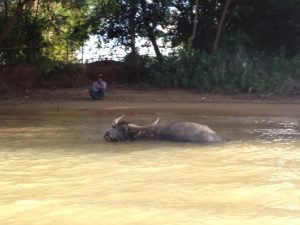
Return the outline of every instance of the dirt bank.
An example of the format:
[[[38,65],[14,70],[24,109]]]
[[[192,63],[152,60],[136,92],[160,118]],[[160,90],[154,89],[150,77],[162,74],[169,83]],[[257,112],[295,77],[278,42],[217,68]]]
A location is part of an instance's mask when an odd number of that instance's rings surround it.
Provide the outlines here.
[[[180,90],[130,90],[122,88],[117,88],[109,90],[107,97],[102,101],[92,101],[87,94],[87,89],[79,89],[39,90],[16,96],[5,96],[0,101],[0,114],[3,115],[35,115],[39,114],[55,115],[59,114],[64,115],[87,115],[92,114],[101,115],[140,114],[138,113],[158,115],[164,113],[189,114],[224,116],[279,116],[300,117],[300,98],[296,96],[289,97],[277,96],[263,96],[247,95],[229,96],[205,94],[198,94],[192,91]]]

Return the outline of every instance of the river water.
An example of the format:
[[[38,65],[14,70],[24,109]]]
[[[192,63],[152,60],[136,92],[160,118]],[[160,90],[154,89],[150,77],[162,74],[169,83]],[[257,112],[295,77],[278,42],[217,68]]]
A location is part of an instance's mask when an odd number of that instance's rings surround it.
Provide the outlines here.
[[[224,143],[205,145],[150,141],[141,141],[121,143],[107,143],[103,141],[102,136],[106,129],[110,129],[110,121],[114,118],[109,116],[101,118],[86,116],[65,117],[61,116],[39,116],[31,117],[1,116],[0,131],[0,225],[7,225],[64,225],[100,225],[187,225],[191,224],[212,225],[300,225],[300,118],[224,117],[214,117],[167,115],[161,115],[161,121],[189,121],[207,124],[227,139]],[[137,115],[135,122],[140,124],[152,122],[155,118],[148,115]]]

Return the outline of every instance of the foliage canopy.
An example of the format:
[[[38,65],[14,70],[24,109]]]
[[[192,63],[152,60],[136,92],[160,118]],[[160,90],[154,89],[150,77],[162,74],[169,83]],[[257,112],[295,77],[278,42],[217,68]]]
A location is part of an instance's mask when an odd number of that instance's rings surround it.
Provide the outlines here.
[[[197,67],[194,72],[189,73],[187,68],[176,68],[176,74],[182,78],[180,86],[188,86],[184,83],[197,83],[197,75],[186,75],[194,73],[205,73],[207,65],[213,66],[214,62],[226,65],[232,75],[226,78],[233,81],[235,74],[243,74],[243,68],[232,66],[239,61],[235,57],[242,48],[244,60],[253,62],[252,69],[257,68],[255,58],[263,60],[275,59],[275,55],[284,54],[285,59],[297,59],[300,51],[300,25],[299,20],[300,0],[279,1],[275,0],[263,0],[259,1],[247,0],[240,1],[236,0],[50,0],[0,0],[0,64],[4,64],[24,62],[38,62],[42,60],[50,60],[66,62],[72,62],[76,61],[75,51],[79,50],[91,35],[97,35],[101,41],[108,42],[113,40],[116,46],[122,46],[129,50],[133,62],[137,64],[139,55],[138,43],[140,39],[147,40],[148,45],[153,47],[157,59],[161,66],[172,62],[177,55],[177,60],[189,60],[188,64],[182,63],[188,67],[194,63]],[[255,82],[242,78],[244,75],[238,75],[239,79],[236,83],[240,92],[246,88],[245,82]],[[173,47],[173,56],[163,56],[162,51],[168,43]],[[263,86],[261,81],[264,74],[252,78],[256,81],[258,90]],[[222,86],[224,77],[220,76],[210,85]],[[210,73],[200,81],[205,83],[212,78]],[[202,61],[208,59],[211,64],[204,65]],[[157,66],[156,75],[163,69]],[[185,76],[192,76],[192,80]]]

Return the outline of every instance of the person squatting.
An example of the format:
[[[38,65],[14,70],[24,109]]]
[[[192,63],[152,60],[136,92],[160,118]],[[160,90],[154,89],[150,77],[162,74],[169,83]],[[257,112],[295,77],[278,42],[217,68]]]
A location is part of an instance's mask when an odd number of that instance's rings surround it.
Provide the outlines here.
[[[105,97],[107,85],[106,82],[105,82],[102,74],[99,74],[95,80],[94,80],[90,89],[89,88],[89,93],[90,97],[94,100],[103,100],[104,96]]]

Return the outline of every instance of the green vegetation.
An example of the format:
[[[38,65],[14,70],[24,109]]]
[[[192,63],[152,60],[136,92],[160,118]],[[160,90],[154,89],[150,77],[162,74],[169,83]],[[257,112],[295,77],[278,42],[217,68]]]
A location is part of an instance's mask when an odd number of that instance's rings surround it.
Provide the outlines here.
[[[0,36],[0,64],[23,63],[23,62],[32,63],[39,63],[39,60],[46,58],[56,61],[75,61],[75,51],[79,49],[84,41],[88,39],[89,27],[82,29],[79,28],[85,23],[89,9],[88,5],[88,1],[57,1],[35,0],[15,0],[11,1],[3,0],[0,3]]]
[[[50,76],[63,82],[69,79],[70,74],[76,70],[77,66],[68,64],[78,63],[75,54],[92,35],[99,36],[100,51],[102,42],[114,41],[116,47],[122,46],[128,50],[128,55],[124,60],[128,65],[131,74],[135,74],[135,82],[164,88],[168,87],[191,88],[204,92],[239,93],[249,92],[264,93],[287,93],[291,94],[300,92],[300,25],[299,20],[300,0],[291,0],[287,1],[269,0],[256,1],[248,0],[239,1],[233,0],[96,0],[0,0],[0,65],[19,64],[23,63],[36,64],[40,66],[45,76]],[[156,57],[139,56],[138,37],[148,41],[147,46],[152,46]],[[172,46],[173,53],[167,57],[162,54],[163,50],[167,44]]]
[[[252,92],[259,93],[294,94],[296,94],[300,87],[300,59],[298,55],[290,58],[286,57],[283,53],[272,55],[254,55],[247,53],[245,49],[241,47],[232,52],[222,49],[213,54],[196,51],[192,52],[181,51],[178,55],[166,58],[163,63],[155,64],[151,69],[150,73],[144,78],[148,84],[165,88],[191,88],[196,89],[201,92],[213,92],[231,94]]]

